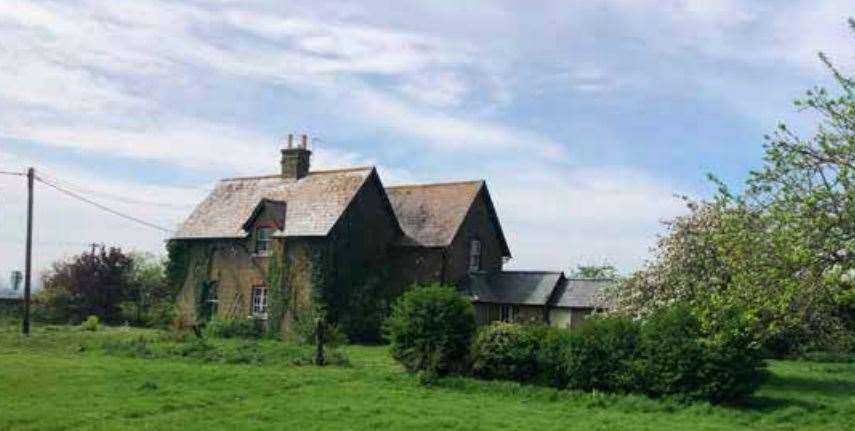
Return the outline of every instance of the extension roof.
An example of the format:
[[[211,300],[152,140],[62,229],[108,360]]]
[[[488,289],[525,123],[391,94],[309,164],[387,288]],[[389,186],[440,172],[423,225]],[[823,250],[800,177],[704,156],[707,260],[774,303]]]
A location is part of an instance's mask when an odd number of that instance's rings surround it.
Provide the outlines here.
[[[547,305],[556,290],[563,282],[565,275],[561,272],[529,271],[501,271],[487,274],[483,273],[477,273],[471,274],[467,284],[468,293],[473,302],[477,302],[522,305]]]
[[[615,285],[615,280],[609,279],[593,279],[569,278],[559,288],[556,294],[556,299],[552,306],[567,308],[602,308],[607,305],[602,302],[604,290],[609,287]]]
[[[340,218],[362,186],[370,178],[377,177],[374,167],[360,167],[349,169],[311,172],[299,180],[276,175],[223,179],[215,188],[194,210],[185,222],[180,226],[173,239],[245,238],[247,234],[243,227],[265,198],[274,205],[283,202],[287,204],[287,220],[281,235],[286,237],[307,236],[326,236]]]
[[[428,247],[447,247],[452,243],[479,193],[483,190],[490,217],[498,233],[503,249],[503,255],[510,258],[510,252],[489,193],[483,180],[473,181],[396,186],[386,188],[386,192],[405,235],[401,245]]]

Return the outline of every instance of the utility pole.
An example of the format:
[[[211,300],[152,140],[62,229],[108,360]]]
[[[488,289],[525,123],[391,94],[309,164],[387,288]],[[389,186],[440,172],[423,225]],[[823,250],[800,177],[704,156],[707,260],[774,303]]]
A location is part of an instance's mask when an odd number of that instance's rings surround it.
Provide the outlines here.
[[[30,332],[31,285],[32,244],[33,208],[33,199],[35,172],[34,168],[30,167],[27,172],[28,192],[27,222],[26,241],[24,293],[24,315],[22,331],[25,336],[29,336]]]

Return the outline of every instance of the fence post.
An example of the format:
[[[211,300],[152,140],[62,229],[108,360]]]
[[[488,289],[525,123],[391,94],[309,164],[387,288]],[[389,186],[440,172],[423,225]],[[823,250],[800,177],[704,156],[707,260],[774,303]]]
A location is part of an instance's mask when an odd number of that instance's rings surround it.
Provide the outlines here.
[[[321,318],[317,318],[315,324],[316,322],[316,350],[314,359],[315,365],[320,366],[325,366],[324,341],[324,323]]]

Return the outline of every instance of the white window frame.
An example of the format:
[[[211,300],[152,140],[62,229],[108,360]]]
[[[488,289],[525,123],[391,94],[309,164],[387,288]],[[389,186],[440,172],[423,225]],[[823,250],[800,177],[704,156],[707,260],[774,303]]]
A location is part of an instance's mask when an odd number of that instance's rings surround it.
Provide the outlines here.
[[[272,236],[275,231],[273,227],[258,227],[255,229],[254,248],[254,254],[258,256],[265,256],[269,255],[270,251],[270,246],[272,242]],[[262,238],[262,233],[266,233],[266,238]]]
[[[251,316],[255,318],[267,318],[267,302],[268,290],[266,286],[252,286],[251,303]]]
[[[469,272],[476,272],[482,270],[482,263],[483,245],[479,238],[475,238],[470,239],[469,256]]]

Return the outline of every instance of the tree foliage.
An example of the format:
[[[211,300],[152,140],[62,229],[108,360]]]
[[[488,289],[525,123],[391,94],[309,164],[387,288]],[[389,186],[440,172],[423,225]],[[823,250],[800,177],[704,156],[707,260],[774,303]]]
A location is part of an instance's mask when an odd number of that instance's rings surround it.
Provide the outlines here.
[[[776,353],[787,353],[812,348],[851,349],[855,312],[855,81],[842,74],[821,54],[839,87],[835,95],[822,88],[814,88],[795,104],[797,108],[815,113],[820,119],[814,135],[808,138],[801,137],[784,124],[767,137],[762,168],[750,173],[744,187],[736,193],[714,176],[709,176],[719,189],[713,200],[699,202],[687,201],[690,212],[667,223],[668,233],[659,240],[652,259],[643,270],[633,275],[615,292],[617,311],[641,318],[676,303],[689,304],[706,327],[714,327],[729,313],[737,310],[754,323],[754,334]],[[855,34],[855,22],[849,21]]]
[[[572,277],[594,279],[619,279],[619,274],[616,268],[610,264],[603,264],[601,265],[577,265],[572,274]]]
[[[425,371],[432,374],[441,375],[465,370],[468,365],[470,344],[475,334],[475,319],[473,305],[453,288],[437,284],[425,286],[416,286],[400,297],[393,307],[392,313],[385,323],[386,338],[388,339],[393,357],[400,362],[410,371]]]
[[[176,292],[165,280],[164,264],[151,255],[136,253],[125,254],[121,249],[103,247],[92,252],[85,252],[68,260],[55,262],[50,270],[43,276],[43,288],[35,297],[35,316],[42,320],[58,323],[78,323],[91,316],[97,316],[103,323],[112,324],[127,322],[142,325],[166,323],[171,317],[171,310]]]

